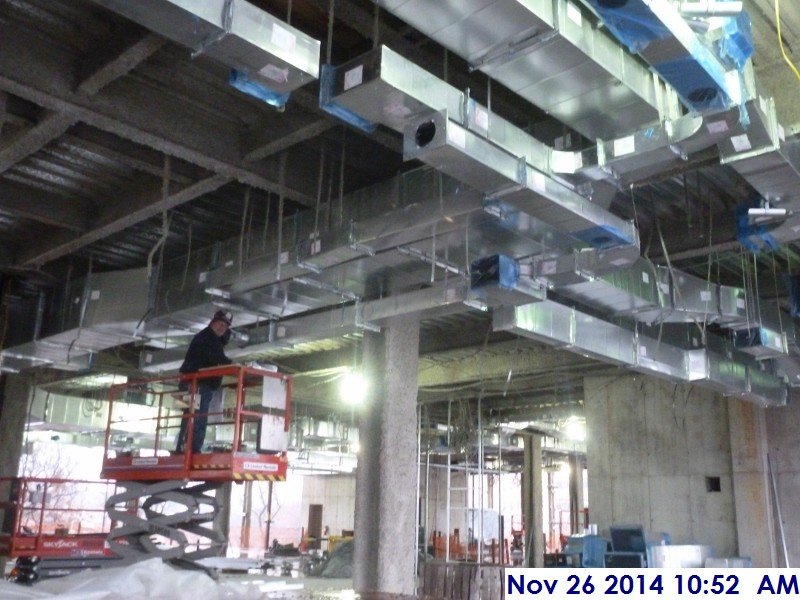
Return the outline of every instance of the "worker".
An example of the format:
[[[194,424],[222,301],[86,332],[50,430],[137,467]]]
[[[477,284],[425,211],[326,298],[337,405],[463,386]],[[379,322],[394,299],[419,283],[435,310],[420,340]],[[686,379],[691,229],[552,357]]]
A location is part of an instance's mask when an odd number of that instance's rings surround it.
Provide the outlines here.
[[[183,363],[179,369],[179,373],[193,373],[205,368],[231,364],[231,360],[225,355],[224,347],[230,336],[230,327],[232,323],[232,314],[221,310],[215,313],[209,325],[194,336],[187,350]],[[192,435],[192,453],[201,453],[206,431],[209,408],[215,393],[220,393],[221,377],[204,377],[197,380],[197,390],[200,401],[195,413]],[[185,409],[181,422],[176,449],[176,453],[183,453],[187,430],[189,409]],[[181,382],[180,388],[188,390],[188,382]]]

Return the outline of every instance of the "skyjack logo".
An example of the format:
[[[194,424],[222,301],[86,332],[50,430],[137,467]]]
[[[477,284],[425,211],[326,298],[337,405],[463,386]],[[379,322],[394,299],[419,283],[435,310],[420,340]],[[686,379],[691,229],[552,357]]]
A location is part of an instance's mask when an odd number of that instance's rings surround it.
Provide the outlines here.
[[[61,540],[47,541],[43,541],[43,547],[53,549],[65,549],[78,548],[80,543],[76,540],[59,539]]]
[[[132,458],[132,465],[137,466],[157,465],[159,461],[157,457],[152,457],[148,458]]]

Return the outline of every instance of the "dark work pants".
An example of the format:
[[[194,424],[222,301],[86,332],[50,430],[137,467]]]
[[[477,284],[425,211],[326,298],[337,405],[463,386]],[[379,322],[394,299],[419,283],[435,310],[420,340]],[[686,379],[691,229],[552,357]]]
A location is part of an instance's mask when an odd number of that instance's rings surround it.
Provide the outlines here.
[[[194,422],[192,433],[192,452],[197,453],[201,452],[206,433],[207,423],[207,416],[213,395],[215,390],[204,385],[200,384],[198,388],[200,399],[199,407],[195,410]],[[181,421],[176,450],[180,453],[184,451],[185,440],[187,433],[189,418],[189,409],[184,409]]]

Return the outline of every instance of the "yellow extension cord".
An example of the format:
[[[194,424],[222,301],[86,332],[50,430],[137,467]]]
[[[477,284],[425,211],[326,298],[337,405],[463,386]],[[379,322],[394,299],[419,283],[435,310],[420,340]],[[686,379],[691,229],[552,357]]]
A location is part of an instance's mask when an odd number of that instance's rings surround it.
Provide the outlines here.
[[[785,61],[790,67],[800,81],[800,72],[788,56],[785,49],[782,36],[780,13],[780,0],[775,0],[775,11],[777,34],[781,53]]]

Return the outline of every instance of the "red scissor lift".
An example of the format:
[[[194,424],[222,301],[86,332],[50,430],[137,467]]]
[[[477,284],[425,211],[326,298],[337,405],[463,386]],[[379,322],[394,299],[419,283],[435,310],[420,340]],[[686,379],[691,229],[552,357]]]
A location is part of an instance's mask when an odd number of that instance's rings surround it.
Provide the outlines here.
[[[105,506],[110,517],[118,525],[107,536],[110,549],[123,558],[137,560],[145,556],[192,560],[220,554],[226,544],[225,536],[213,525],[220,508],[217,491],[226,482],[252,480],[282,481],[286,478],[288,437],[291,406],[291,377],[259,367],[229,365],[202,370],[197,373],[128,383],[111,387],[109,394],[109,416],[101,477],[114,480],[123,491],[109,498]],[[198,388],[204,379],[222,377],[223,400],[221,404],[208,410],[207,452],[191,452],[193,420],[200,415],[192,399],[198,396]],[[115,440],[134,430],[155,433],[152,447],[132,450],[115,446]],[[155,415],[145,418],[133,418],[127,407],[134,402],[152,405]],[[174,452],[176,438],[182,419],[187,421],[186,451],[180,454]],[[188,384],[188,393],[179,391],[180,382]],[[177,404],[180,398],[189,400],[185,406]]]
[[[116,557],[105,542],[112,525],[104,507],[105,501],[117,491],[114,482],[72,480],[52,478],[14,477],[0,479],[0,555],[29,561],[30,564],[38,564],[37,573],[45,575],[65,574],[74,570],[95,567]]]

